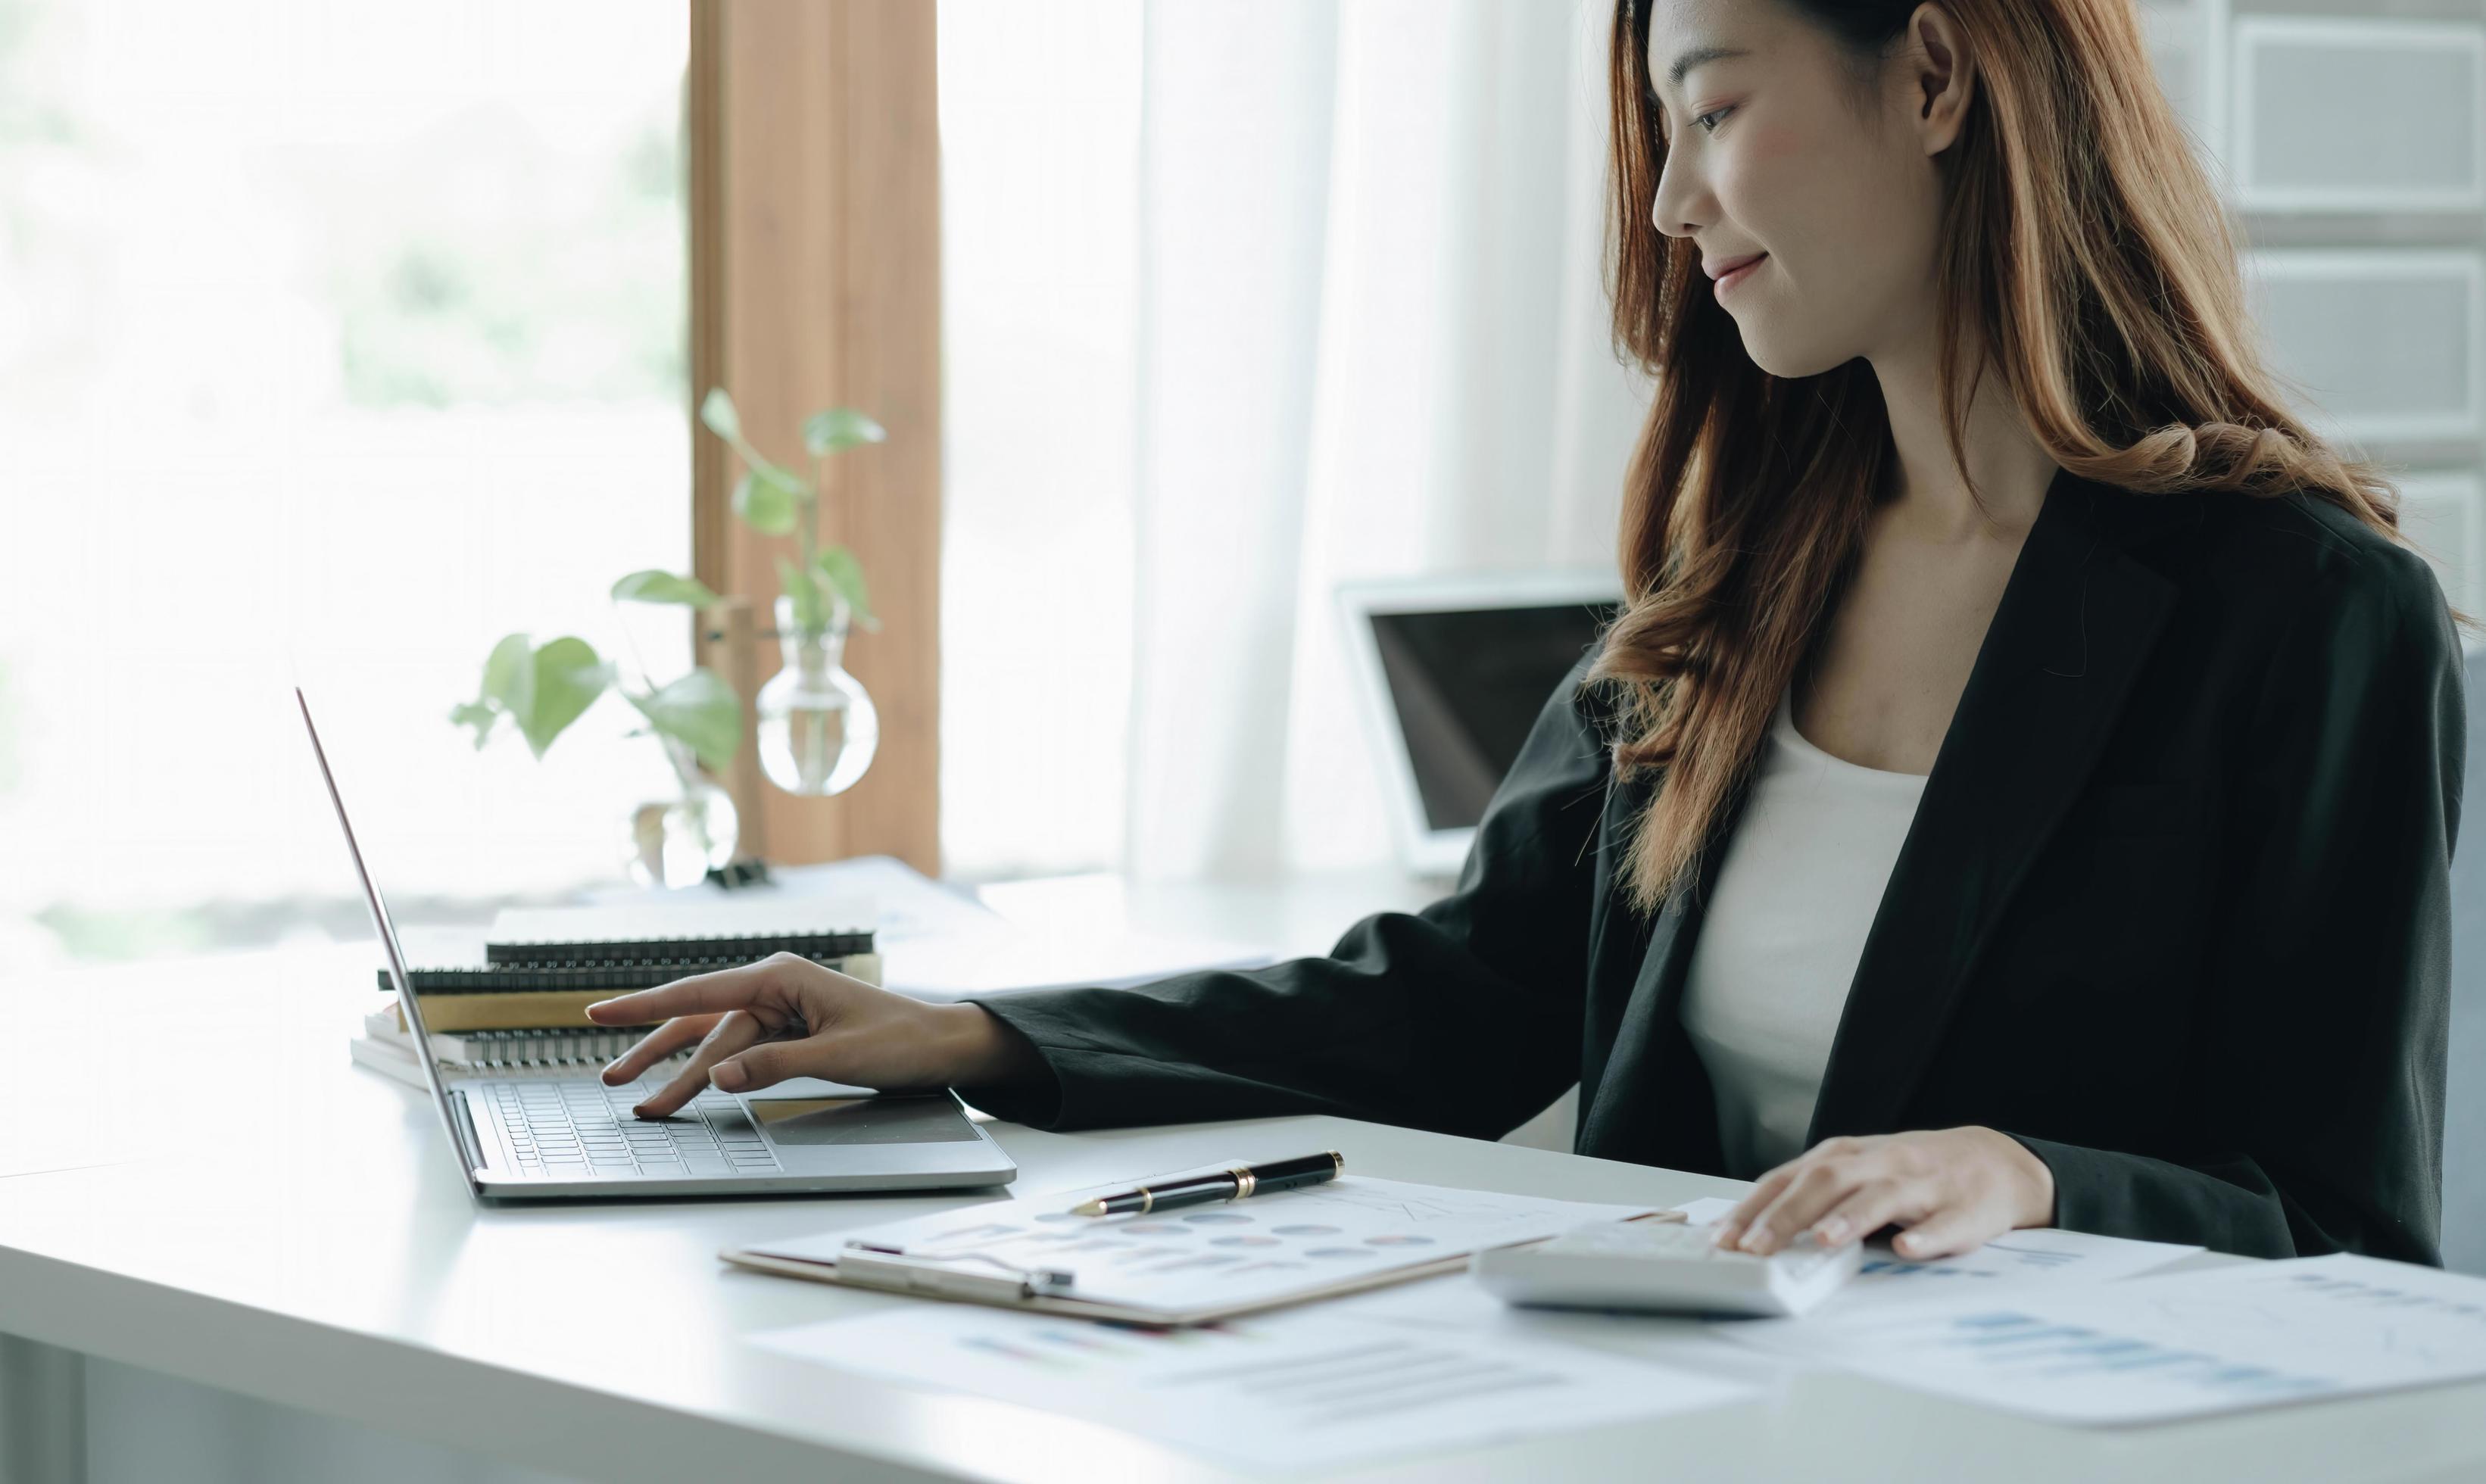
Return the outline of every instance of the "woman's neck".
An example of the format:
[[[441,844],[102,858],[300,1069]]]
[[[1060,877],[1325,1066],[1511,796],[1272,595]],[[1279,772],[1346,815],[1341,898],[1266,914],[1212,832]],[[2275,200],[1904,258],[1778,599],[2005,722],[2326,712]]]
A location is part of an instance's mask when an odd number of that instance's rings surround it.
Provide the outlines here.
[[[2032,436],[2015,399],[1991,367],[1976,385],[1962,435],[1967,470],[1985,505],[1981,510],[1953,462],[1943,426],[1933,332],[1929,323],[1919,343],[1870,359],[1881,385],[1897,457],[1890,508],[1880,512],[1881,522],[1933,545],[1998,539],[2015,545],[2028,532],[2059,467]],[[1975,348],[1963,347],[1963,364],[1975,365]]]

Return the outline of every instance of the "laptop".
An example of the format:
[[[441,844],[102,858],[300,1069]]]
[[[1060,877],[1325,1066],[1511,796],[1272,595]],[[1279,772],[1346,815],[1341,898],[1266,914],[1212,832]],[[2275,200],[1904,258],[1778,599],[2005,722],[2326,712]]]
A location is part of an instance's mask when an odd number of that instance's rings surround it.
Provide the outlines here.
[[[1464,573],[1344,583],[1336,591],[1352,674],[1401,864],[1418,876],[1453,878],[1461,867],[1485,807],[1505,778],[1547,698],[1622,604],[1619,577],[1610,569]]]
[[[442,1079],[391,919],[366,866],[302,691],[296,701],[347,846],[425,1080],[474,1197],[482,1200],[727,1195],[983,1187],[1008,1183],[1017,1173],[1013,1160],[966,1113],[956,1094],[818,1096],[729,1095],[710,1087],[665,1120],[642,1120],[630,1110],[658,1088],[651,1079],[609,1088],[592,1075]]]

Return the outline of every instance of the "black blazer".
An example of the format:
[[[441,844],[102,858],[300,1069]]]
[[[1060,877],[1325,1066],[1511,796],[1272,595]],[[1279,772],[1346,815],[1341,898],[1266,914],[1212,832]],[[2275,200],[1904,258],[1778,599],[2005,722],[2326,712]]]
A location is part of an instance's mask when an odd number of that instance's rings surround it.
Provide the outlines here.
[[[2347,1250],[2438,1264],[2450,932],[2447,891],[2466,745],[2461,647],[2426,563],[2313,497],[2141,496],[2064,474],[2051,484],[1980,647],[1864,948],[1824,1077],[1809,1139],[1981,1123],[2014,1136],[2053,1169],[2060,1226],[2271,1256]],[[1355,924],[1328,954],[1248,972],[1195,972],[1131,990],[1073,989],[979,1001],[1041,1050],[1053,1086],[967,1091],[1000,1115],[1056,1129],[1315,1112],[1498,1138],[1580,1084],[1579,1153],[1723,1173],[1712,1089],[1677,1017],[1685,969],[1745,786],[1713,837],[1701,879],[1651,920],[1635,918],[1613,890],[1622,831],[1655,782],[1611,778],[1604,689],[1581,693],[1586,655],[1549,701],[1484,816],[1452,894],[1417,914],[1380,913]]]

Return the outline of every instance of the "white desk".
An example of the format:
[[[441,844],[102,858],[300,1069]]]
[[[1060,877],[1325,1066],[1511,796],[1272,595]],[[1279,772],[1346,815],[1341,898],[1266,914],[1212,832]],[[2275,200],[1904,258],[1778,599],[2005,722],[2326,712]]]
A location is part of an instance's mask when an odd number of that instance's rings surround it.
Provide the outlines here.
[[[88,972],[0,987],[14,1132],[0,1137],[0,1332],[34,1343],[8,1343],[20,1425],[36,1381],[86,1387],[95,1478],[540,1478],[672,1481],[758,1478],[1078,1480],[1226,1478],[1212,1466],[1126,1435],[966,1396],[924,1393],[776,1360],[739,1342],[751,1332],[905,1302],[731,1271],[711,1255],[725,1243],[884,1219],[948,1196],[476,1210],[420,1093],[348,1065],[340,1039],[373,970],[369,950],[347,947]],[[2468,1478],[2486,1472],[2486,1384],[2135,1431],[2087,1433],[2023,1422],[1828,1373],[1788,1378],[1759,1401],[1673,1419],[1513,1445],[1468,1457],[1409,1459],[1359,1478],[1546,1477],[1856,1478]],[[1230,1156],[1255,1157],[1331,1144],[1372,1174],[1596,1199],[1672,1201],[1734,1189],[1719,1180],[1336,1120],[1293,1119],[1060,1137],[996,1124],[1033,1191]],[[245,1102],[290,1127],[288,1159],[253,1176]],[[272,1422],[237,1431],[229,1413],[182,1402],[231,1393]],[[147,1160],[8,1174],[78,1160],[125,1161],[148,1131],[173,1143]],[[308,1441],[271,1442],[280,1423]]]

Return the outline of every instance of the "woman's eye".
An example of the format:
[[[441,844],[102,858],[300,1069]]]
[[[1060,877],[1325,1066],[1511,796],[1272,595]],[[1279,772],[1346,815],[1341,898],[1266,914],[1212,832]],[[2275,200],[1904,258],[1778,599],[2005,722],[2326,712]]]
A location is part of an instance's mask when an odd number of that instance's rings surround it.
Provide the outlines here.
[[[1696,117],[1691,121],[1705,132],[1714,133],[1717,124],[1709,121],[1722,121],[1726,116],[1733,111],[1731,104]]]

